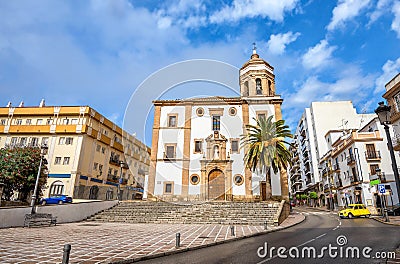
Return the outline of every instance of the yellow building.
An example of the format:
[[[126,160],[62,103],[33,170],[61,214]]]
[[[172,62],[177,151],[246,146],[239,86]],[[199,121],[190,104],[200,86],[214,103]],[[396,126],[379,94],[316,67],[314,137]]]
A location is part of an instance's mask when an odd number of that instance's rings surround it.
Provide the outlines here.
[[[39,107],[11,107],[11,103],[6,107],[0,107],[0,148],[7,146],[39,146],[45,143],[48,147],[48,152],[45,157],[48,162],[48,174],[47,187],[44,192],[45,197],[56,194],[65,194],[77,199],[92,199],[109,200],[117,198],[117,189],[120,181],[122,199],[140,199],[143,193],[144,179],[148,171],[150,160],[150,149],[144,144],[93,109],[88,106],[45,106],[43,100]],[[120,160],[125,163],[121,169]]]

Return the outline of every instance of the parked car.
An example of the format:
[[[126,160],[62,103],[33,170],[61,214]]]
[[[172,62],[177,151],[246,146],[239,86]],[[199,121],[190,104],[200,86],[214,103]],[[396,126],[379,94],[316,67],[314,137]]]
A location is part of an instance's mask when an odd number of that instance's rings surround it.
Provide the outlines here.
[[[342,218],[350,218],[363,216],[368,217],[370,217],[371,214],[369,210],[362,204],[350,204],[348,207],[340,211],[339,212],[339,216]]]
[[[400,203],[397,204],[392,206],[388,206],[388,215],[397,216],[395,215],[400,215]]]
[[[44,205],[49,204],[59,204],[68,203],[72,203],[72,197],[70,197],[66,195],[55,195],[48,198],[43,198],[40,200],[40,204]]]

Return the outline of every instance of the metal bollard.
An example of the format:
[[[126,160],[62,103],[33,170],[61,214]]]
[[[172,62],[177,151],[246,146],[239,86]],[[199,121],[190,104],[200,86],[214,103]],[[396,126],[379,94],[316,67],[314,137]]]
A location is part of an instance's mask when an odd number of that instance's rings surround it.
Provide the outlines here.
[[[264,229],[267,230],[268,229],[267,225],[267,221],[265,221],[264,224]]]
[[[385,218],[385,222],[390,222],[387,208],[384,209]]]
[[[180,246],[180,233],[176,233],[176,248],[179,248]]]
[[[234,226],[232,226],[230,227],[231,231],[231,236],[235,236],[235,231]]]
[[[63,253],[63,257],[62,264],[68,264],[69,262],[69,257],[71,249],[71,245],[69,244],[65,244],[64,246]]]

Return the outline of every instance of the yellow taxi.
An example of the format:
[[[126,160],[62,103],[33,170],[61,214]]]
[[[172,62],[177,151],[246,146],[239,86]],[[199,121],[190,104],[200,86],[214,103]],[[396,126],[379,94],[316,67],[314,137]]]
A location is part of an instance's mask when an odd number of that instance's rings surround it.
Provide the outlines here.
[[[344,218],[350,218],[363,216],[368,217],[370,217],[371,214],[369,210],[362,204],[350,204],[348,207],[340,211],[339,212],[339,217]]]

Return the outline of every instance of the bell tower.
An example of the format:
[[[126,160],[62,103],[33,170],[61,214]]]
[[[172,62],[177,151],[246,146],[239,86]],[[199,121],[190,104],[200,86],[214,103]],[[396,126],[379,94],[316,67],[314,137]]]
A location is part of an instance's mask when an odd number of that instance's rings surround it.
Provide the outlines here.
[[[274,68],[268,63],[259,57],[257,53],[255,43],[253,43],[253,51],[250,60],[245,63],[240,70],[239,83],[240,87],[241,97],[271,97],[275,96],[275,76],[273,72]]]

